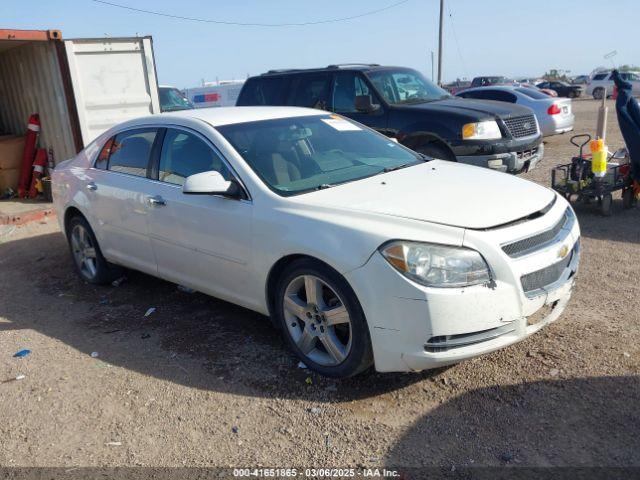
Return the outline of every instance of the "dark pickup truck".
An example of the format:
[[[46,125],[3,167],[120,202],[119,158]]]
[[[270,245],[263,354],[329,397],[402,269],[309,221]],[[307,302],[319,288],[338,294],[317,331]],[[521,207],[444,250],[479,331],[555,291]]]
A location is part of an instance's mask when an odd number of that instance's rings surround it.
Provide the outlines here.
[[[275,70],[247,79],[237,101],[237,106],[278,105],[309,107],[332,111],[353,119],[399,141],[408,147],[432,157],[491,168],[496,170],[514,172],[531,169],[543,158],[542,138],[535,115],[526,107],[500,102],[455,98],[428,80],[418,72],[408,68],[373,65],[331,65],[326,68]]]

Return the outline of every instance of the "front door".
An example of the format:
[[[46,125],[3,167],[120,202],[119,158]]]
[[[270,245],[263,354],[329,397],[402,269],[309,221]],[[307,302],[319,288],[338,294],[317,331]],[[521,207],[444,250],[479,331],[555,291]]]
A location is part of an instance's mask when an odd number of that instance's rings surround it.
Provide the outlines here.
[[[154,182],[155,203],[150,206],[149,227],[151,242],[158,263],[158,274],[163,278],[236,303],[245,304],[249,262],[251,258],[251,231],[252,205],[249,201],[230,199],[220,196],[182,194],[182,186],[187,176],[207,171],[218,171],[228,180],[233,178],[233,174],[223,158],[203,136],[191,130],[180,128],[168,128],[165,133]]]

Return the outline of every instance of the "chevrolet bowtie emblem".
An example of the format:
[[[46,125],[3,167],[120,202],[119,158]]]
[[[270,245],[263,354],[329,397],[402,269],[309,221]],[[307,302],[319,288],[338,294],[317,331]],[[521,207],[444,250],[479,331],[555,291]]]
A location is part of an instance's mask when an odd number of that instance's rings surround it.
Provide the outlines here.
[[[565,258],[569,252],[569,247],[565,245],[564,245],[559,249],[558,253],[558,257],[561,259]]]

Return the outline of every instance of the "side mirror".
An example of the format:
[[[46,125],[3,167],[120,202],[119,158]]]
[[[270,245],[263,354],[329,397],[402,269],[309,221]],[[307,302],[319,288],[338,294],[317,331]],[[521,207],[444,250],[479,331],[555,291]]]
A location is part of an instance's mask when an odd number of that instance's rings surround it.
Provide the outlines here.
[[[242,198],[242,191],[239,185],[234,181],[227,181],[218,171],[208,171],[189,176],[186,179],[182,190],[184,194],[201,195],[219,195],[231,198]]]
[[[371,95],[359,95],[355,97],[355,107],[357,111],[365,113],[371,113],[377,111],[380,107],[380,105],[372,103],[372,99]]]

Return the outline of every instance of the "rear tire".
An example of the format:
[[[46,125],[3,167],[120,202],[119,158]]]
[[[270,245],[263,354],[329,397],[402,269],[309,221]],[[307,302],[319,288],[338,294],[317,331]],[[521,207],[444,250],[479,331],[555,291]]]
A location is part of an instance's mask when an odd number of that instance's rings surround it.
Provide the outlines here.
[[[456,162],[457,160],[454,154],[445,146],[434,143],[430,143],[416,148],[419,153],[426,155],[435,159],[439,159],[443,160]]]
[[[68,223],[66,233],[72,258],[78,275],[85,281],[92,284],[107,284],[121,276],[123,271],[121,267],[108,263],[102,253],[95,235],[86,219],[80,215],[75,215]]]
[[[603,216],[611,216],[612,212],[611,210],[612,208],[612,195],[610,194],[607,194],[603,195],[600,201],[600,206],[601,212]]]
[[[624,209],[629,209],[633,207],[634,203],[634,194],[633,189],[632,187],[628,187],[624,189],[622,194],[623,206]]]
[[[319,262],[311,259],[301,259],[290,264],[279,278],[273,303],[276,321],[280,326],[286,342],[300,360],[312,370],[329,377],[344,378],[353,376],[369,368],[373,363],[373,354],[367,321],[357,297],[345,279],[338,272]]]

